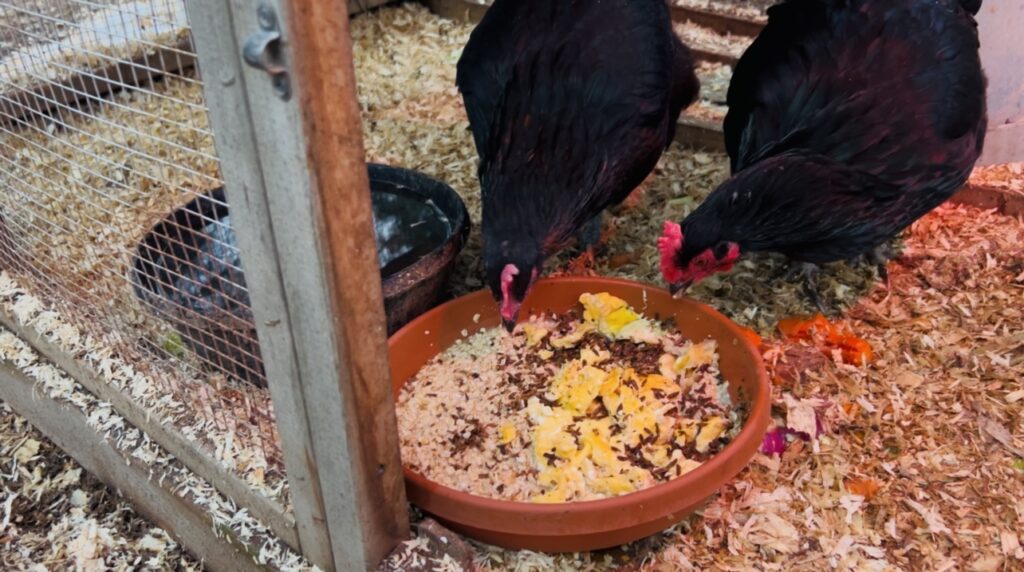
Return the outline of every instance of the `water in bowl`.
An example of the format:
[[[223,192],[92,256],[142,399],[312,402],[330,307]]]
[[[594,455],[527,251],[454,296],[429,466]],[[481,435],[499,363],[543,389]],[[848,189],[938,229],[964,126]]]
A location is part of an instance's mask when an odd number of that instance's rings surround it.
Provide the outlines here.
[[[431,200],[418,197],[414,193],[373,190],[372,201],[379,264],[382,278],[386,278],[406,268],[443,245],[452,233],[451,224],[448,218]]]

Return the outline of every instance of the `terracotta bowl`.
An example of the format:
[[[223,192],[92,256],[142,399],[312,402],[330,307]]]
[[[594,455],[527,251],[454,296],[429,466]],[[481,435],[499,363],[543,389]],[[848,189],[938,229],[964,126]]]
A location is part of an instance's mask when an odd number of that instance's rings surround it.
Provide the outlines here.
[[[460,492],[436,483],[413,471],[405,470],[408,500],[452,529],[477,540],[508,548],[555,552],[591,551],[621,545],[657,533],[678,523],[695,510],[747,465],[761,444],[769,420],[770,386],[758,349],[742,335],[740,328],[710,307],[690,300],[674,300],[666,290],[647,285],[615,279],[575,277],[539,280],[523,307],[522,317],[542,312],[562,313],[577,306],[580,294],[606,292],[625,300],[649,317],[675,320],[684,335],[691,340],[715,339],[719,342],[720,369],[729,386],[734,403],[746,405],[750,415],[738,436],[715,457],[695,470],[675,480],[638,492],[604,500],[556,504],[539,504],[494,500]],[[424,364],[461,338],[463,329],[474,332],[501,324],[496,305],[489,291],[479,291],[439,306],[414,320],[390,338],[391,372],[396,397],[404,383],[415,375]],[[481,317],[476,324],[473,318],[477,313]]]

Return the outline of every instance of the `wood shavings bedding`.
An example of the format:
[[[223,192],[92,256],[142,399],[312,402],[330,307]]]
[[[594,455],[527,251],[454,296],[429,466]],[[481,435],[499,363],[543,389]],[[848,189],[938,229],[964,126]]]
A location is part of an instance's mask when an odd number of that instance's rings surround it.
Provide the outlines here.
[[[691,22],[673,22],[673,28],[683,41],[691,48],[704,50],[713,53],[727,55],[738,59],[750,44],[753,38],[745,36],[720,33],[714,29],[698,25]]]
[[[715,342],[688,343],[670,328],[640,316],[622,300],[605,293],[581,295],[582,315],[534,316],[508,336],[499,328],[486,329],[454,345],[429,363],[404,387],[398,403],[399,430],[405,465],[435,481],[472,494],[507,500],[555,503],[607,498],[641,490],[686,474],[718,452],[742,428],[742,416],[732,408],[725,381],[718,374]]]
[[[1012,570],[1024,567],[1020,532],[1024,527],[1024,460],[1010,450],[1024,448],[1024,405],[1020,331],[1024,331],[1024,222],[971,208],[943,208],[919,222],[905,236],[906,252],[890,265],[891,291],[879,286],[871,268],[835,264],[820,281],[826,302],[846,316],[852,330],[875,348],[875,361],[867,368],[830,363],[817,349],[774,340],[778,320],[815,311],[796,284],[779,279],[785,263],[771,256],[745,260],[733,272],[698,285],[690,294],[766,336],[766,358],[776,372],[776,423],[787,425],[791,403],[796,423],[810,406],[830,425],[814,443],[793,439],[779,456],[761,455],[701,513],[663,534],[614,552],[555,556],[473,544],[482,570],[548,571],[647,570],[884,570],[947,569]],[[448,182],[464,197],[478,226],[480,215],[475,153],[454,87],[454,64],[471,27],[437,18],[418,5],[401,5],[360,16],[352,22],[368,153],[372,159],[421,170]],[[729,174],[727,158],[720,154],[684,151],[673,145],[633,200],[607,216],[608,241],[585,271],[661,284],[655,243],[664,219],[680,220]],[[160,186],[134,182],[127,203],[109,222],[116,232],[97,225],[39,247],[75,253],[107,252],[105,239],[126,245],[170,207],[186,201],[177,189],[194,181],[172,171]],[[456,295],[480,288],[479,229],[476,225],[452,287]],[[123,104],[170,118],[182,114],[153,97],[134,95]],[[201,102],[199,86],[168,83],[155,88],[176,90]],[[95,271],[88,282],[106,294],[116,278]],[[552,272],[566,268],[575,253],[565,252],[548,263]],[[79,212],[75,208],[37,212],[39,220],[61,220],[59,212]],[[951,531],[937,532],[908,499]],[[59,266],[48,270],[51,280],[72,273]],[[65,267],[82,257],[60,255]],[[1019,185],[1023,177],[1009,173],[1006,180]],[[56,186],[75,189],[73,180]]]
[[[25,87],[52,82],[62,82],[79,73],[96,74],[100,70],[115,66],[120,61],[139,60],[143,54],[155,53],[157,46],[175,47],[188,39],[188,24],[184,3],[177,1],[154,2],[146,0],[126,0],[107,7],[97,6],[84,10],[85,3],[63,15],[77,18],[71,21],[74,25],[56,26],[47,19],[37,16],[36,6],[7,7],[4,13],[27,22],[30,26],[12,31],[10,35],[22,37],[0,61],[0,89],[6,91],[12,87]]]
[[[994,165],[976,168],[972,174],[969,183],[975,185],[1004,189],[1024,194],[1024,163],[1011,163],[1002,165]]]
[[[785,427],[791,405],[793,423],[800,427],[809,410],[828,425],[814,442],[790,438],[781,456],[761,455],[700,514],[662,534],[618,551],[554,556],[526,551],[509,551],[473,542],[482,570],[551,571],[658,570],[875,570],[956,569],[1011,570],[1024,567],[1019,529],[1024,529],[1024,462],[980,425],[1012,438],[1013,448],[1024,446],[1024,366],[1020,334],[1024,327],[1024,222],[966,207],[946,207],[926,217],[905,234],[905,253],[888,266],[893,288],[886,291],[868,266],[832,265],[819,285],[846,325],[875,349],[874,361],[867,367],[833,363],[819,349],[777,339],[778,320],[815,311],[796,284],[781,280],[785,262],[775,257],[746,258],[733,272],[697,285],[690,294],[765,336],[765,358],[776,373],[775,423]],[[405,60],[401,47],[422,41],[433,50],[418,62],[451,83],[439,91],[415,91],[416,72],[377,77],[370,59],[359,66],[361,90],[397,89],[423,106],[376,105],[366,117],[367,142],[371,156],[416,168],[454,184],[479,222],[479,200],[472,143],[464,119],[454,120],[448,88],[454,83],[453,52],[469,27],[442,20],[416,8],[403,6],[356,18],[353,30],[380,32],[374,48],[380,63]],[[674,145],[632,200],[607,216],[608,240],[583,271],[661,284],[655,242],[664,219],[680,220],[729,175],[725,155],[681,150]],[[466,251],[454,289],[459,295],[480,288],[478,254]],[[908,499],[933,512],[952,533],[935,532]],[[551,272],[566,270],[575,253],[565,252],[548,262]],[[402,21],[402,30],[392,30],[391,19]],[[471,239],[479,246],[478,226]],[[982,404],[982,414],[969,405]]]
[[[166,482],[177,494],[207,509],[215,530],[228,531],[255,547],[253,558],[257,564],[298,572],[313,571],[313,567],[273,537],[266,528],[215,490],[212,485],[184,467],[136,428],[132,427],[106,403],[99,400],[60,370],[39,357],[26,343],[0,326],[0,361],[11,363],[37,383],[38,391],[50,398],[86,413],[90,426],[121,451],[126,458],[138,460],[150,468],[152,476]],[[115,535],[116,527],[108,527],[71,509],[68,514],[46,532],[47,545],[39,546],[27,554],[10,554],[0,547],[0,553],[17,564],[10,569],[38,570],[39,562],[30,560],[32,553],[51,557],[57,562],[65,561],[70,569],[89,570],[109,569],[109,565],[124,557],[121,548],[131,536]],[[34,474],[28,477],[38,487],[59,487],[71,495],[55,494],[49,510],[61,503],[71,507],[88,503],[88,498],[67,490],[82,473],[71,466],[58,480],[40,483]],[[139,541],[138,549],[151,551],[156,548],[179,550],[157,529]],[[14,452],[15,462],[31,461],[38,453],[33,444],[25,451],[26,438]],[[7,511],[8,502],[15,525],[19,515],[13,512],[15,497],[6,495],[12,492],[5,486],[0,505]],[[180,566],[186,569],[193,564],[189,560],[178,557],[162,563],[165,567],[174,568]],[[36,504],[40,501],[42,490],[30,488]],[[20,506],[22,514],[34,504],[28,503]],[[0,534],[10,527],[11,521],[5,521]],[[155,567],[159,568],[161,560],[155,559]],[[133,561],[131,567],[140,565]]]
[[[0,492],[0,565],[4,570],[44,571],[50,569],[129,570],[143,564],[149,569],[175,569],[184,572],[199,571],[203,568],[160,528],[155,527],[139,516],[128,503],[82,468],[4,404],[0,403],[0,466],[5,475]]]

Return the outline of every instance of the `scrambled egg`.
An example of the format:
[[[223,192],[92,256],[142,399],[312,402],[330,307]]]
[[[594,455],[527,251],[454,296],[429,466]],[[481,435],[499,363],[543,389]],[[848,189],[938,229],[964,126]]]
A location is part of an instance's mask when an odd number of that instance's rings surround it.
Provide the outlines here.
[[[499,431],[499,444],[506,445],[514,441],[518,435],[516,428],[512,424],[508,424],[501,427]]]
[[[661,357],[659,364],[662,375],[669,378],[676,379],[685,374],[695,371],[704,365],[711,366],[717,364],[717,343],[713,340],[707,340],[697,344],[688,343],[682,355],[676,356],[667,353]]]
[[[580,348],[579,357],[564,364],[551,380],[544,398],[530,397],[526,408],[532,427],[532,455],[544,493],[534,497],[534,502],[553,503],[605,496],[615,496],[639,490],[656,482],[651,471],[673,470],[672,476],[690,471],[701,463],[686,458],[678,447],[691,443],[698,452],[708,452],[710,445],[728,429],[728,422],[718,415],[705,420],[680,419],[676,413],[685,388],[681,380],[701,365],[713,365],[717,359],[714,342],[691,344],[662,356],[659,374],[641,375],[632,369],[617,366],[601,367],[611,359],[609,352],[589,347]],[[523,328],[529,346],[537,346],[547,337],[549,346],[560,349],[575,347],[589,333],[595,331],[612,340],[659,343],[664,334],[620,299],[606,293],[582,295],[583,322],[567,335],[556,337],[547,329],[526,323]],[[499,428],[499,442],[506,444],[518,436],[513,426]],[[548,350],[540,350],[544,359],[552,357]]]
[[[584,308],[583,320],[585,324],[596,330],[610,339],[617,340],[628,340],[647,343],[658,343],[662,332],[648,320],[637,313],[623,300],[606,293],[584,294],[579,299]]]
[[[702,453],[707,452],[712,442],[722,435],[727,427],[726,421],[721,418],[716,416],[711,418],[706,421],[696,438],[696,447],[697,451]]]
[[[545,405],[535,396],[528,403],[528,412],[535,425],[533,432],[534,459],[540,470],[540,481],[548,491],[533,500],[540,502],[562,502],[590,494],[613,496],[634,491],[650,483],[653,479],[647,472],[634,466],[626,455],[628,449],[644,448],[647,459],[659,468],[681,460],[681,452],[674,456],[668,445],[675,436],[675,419],[665,413],[680,396],[679,386],[672,380],[660,375],[641,376],[633,370],[614,367],[605,370],[586,363],[601,355],[584,349],[580,359],[568,362],[553,379],[547,397],[558,405],[553,407]],[[602,417],[578,419],[594,412],[600,402],[608,414]]]
[[[526,336],[528,347],[533,347],[538,345],[551,332],[547,329],[530,323],[523,323],[521,326],[523,332]]]

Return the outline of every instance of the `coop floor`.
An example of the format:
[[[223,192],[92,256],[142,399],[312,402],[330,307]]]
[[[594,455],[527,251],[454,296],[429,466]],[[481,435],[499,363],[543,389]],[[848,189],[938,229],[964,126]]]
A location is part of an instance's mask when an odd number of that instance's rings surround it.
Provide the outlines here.
[[[137,569],[195,571],[203,568],[162,530],[138,515],[127,501],[88,473],[24,420],[0,401],[0,483],[0,569],[12,571],[81,570],[128,570]]]
[[[863,368],[835,365],[814,352],[779,340],[774,331],[779,319],[812,311],[797,286],[775,278],[781,262],[770,258],[745,261],[730,275],[706,281],[691,293],[768,338],[766,359],[787,361],[776,369],[774,416],[779,423],[814,404],[827,429],[815,445],[795,441],[781,457],[760,456],[701,513],[656,539],[615,554],[550,556],[471,545],[477,560],[492,570],[599,570],[620,568],[623,553],[656,569],[812,570],[835,564],[840,569],[961,569],[975,563],[980,571],[1021,568],[1024,556],[1016,531],[1024,529],[1024,251],[1024,222],[966,207],[946,207],[925,218],[906,235],[903,255],[890,264],[891,290],[883,288],[870,268],[836,265],[821,279],[826,303],[837,308],[850,329],[873,345],[876,361]],[[454,277],[453,295],[481,288],[479,263],[479,200],[474,172],[476,159],[454,81],[454,65],[471,27],[436,18],[417,7],[397,7],[356,18],[353,28],[369,159],[419,170],[447,181],[465,198],[477,226]],[[593,260],[559,257],[548,266],[553,272],[611,274],[659,284],[655,243],[662,221],[680,219],[728,175],[725,156],[686,151],[674,146],[642,189],[606,222],[607,252]],[[61,514],[77,500],[74,484],[28,502],[0,503],[12,516],[0,526],[0,539],[37,513],[51,515],[38,534],[60,537]],[[109,563],[138,548],[138,524],[112,510],[94,517],[115,539],[98,547]],[[38,562],[40,553],[24,552],[22,540],[1,547],[3,567]],[[5,436],[0,453],[6,475],[21,445]],[[44,444],[48,465],[66,467],[69,462]],[[35,490],[15,482],[3,500]],[[19,422],[9,412],[0,409],[3,428]],[[802,380],[790,375],[799,366],[811,370]]]

